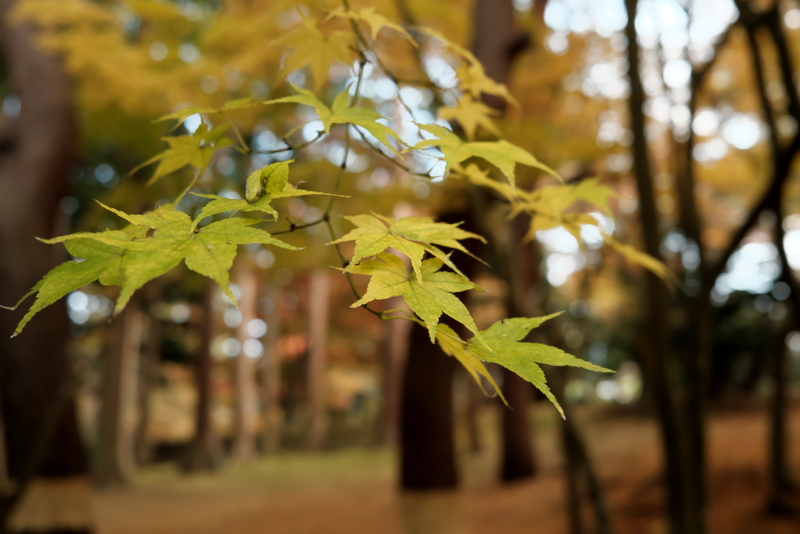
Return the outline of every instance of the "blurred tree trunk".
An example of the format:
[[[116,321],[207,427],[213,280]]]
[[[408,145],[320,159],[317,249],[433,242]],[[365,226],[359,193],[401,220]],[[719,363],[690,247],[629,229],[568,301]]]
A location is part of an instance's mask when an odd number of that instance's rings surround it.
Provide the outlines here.
[[[398,427],[402,386],[402,374],[408,355],[410,330],[413,324],[409,321],[385,321],[385,353],[384,370],[384,401],[380,421],[380,442],[384,445],[395,445],[398,438]],[[387,303],[387,309],[408,308],[403,297],[392,297]]]
[[[9,476],[14,482],[13,490],[0,495],[0,528],[7,532],[35,531],[45,533],[68,529],[77,533],[91,531],[90,490],[83,447],[79,436],[72,392],[72,378],[67,355],[68,321],[62,304],[49,307],[40,313],[18,338],[8,339],[24,312],[0,311],[0,403],[5,430],[5,446]],[[22,102],[21,113],[0,126],[0,284],[0,304],[11,305],[34,286],[44,274],[64,257],[63,249],[41,244],[33,237],[52,237],[57,224],[59,202],[67,190],[67,175],[74,160],[77,128],[70,82],[61,59],[35,48],[37,30],[32,23],[10,24],[9,13],[16,1],[0,0],[0,22],[3,48],[12,91]]]
[[[795,484],[791,477],[788,453],[788,433],[790,361],[784,334],[779,340],[773,351],[772,374],[773,389],[770,410],[770,452],[769,463],[771,475],[771,492],[768,506],[771,511],[778,513],[785,513],[791,510],[789,495]],[[783,227],[783,209],[779,201],[776,212],[775,240],[779,253],[782,272],[781,280],[790,287],[791,319],[789,330],[800,331],[800,286],[797,282],[787,256],[785,245],[785,231]]]
[[[140,361],[141,343],[143,335],[143,321],[140,298],[136,295],[116,320],[111,332],[112,338],[104,367],[102,391],[102,401],[97,430],[98,436],[94,458],[94,479],[100,487],[108,487],[128,483],[134,468],[134,414],[137,384],[137,367]]]
[[[454,448],[453,375],[456,363],[454,358],[446,356],[437,345],[431,343],[427,329],[415,323],[411,329],[408,355],[403,384],[400,424],[401,432],[400,448],[401,486],[407,490],[426,490],[455,488],[458,484],[458,479]]]
[[[261,437],[261,443],[263,451],[269,453],[277,450],[280,442],[280,415],[279,410],[280,364],[279,342],[281,331],[281,321],[279,303],[281,294],[278,286],[273,284],[268,287],[266,294],[271,306],[265,318],[268,328],[264,342],[264,353],[260,361],[261,373],[261,387],[260,392],[263,423]]]
[[[671,534],[688,534],[697,532],[697,525],[690,525],[689,510],[696,501],[697,488],[690,485],[688,453],[688,429],[681,426],[672,392],[670,388],[671,359],[668,331],[668,311],[669,299],[664,284],[652,272],[646,272],[643,308],[644,314],[643,362],[652,390],[652,396],[658,418],[660,434],[665,460],[669,520]],[[639,47],[634,23],[638,4],[638,0],[626,0],[628,19],[625,32],[628,42],[629,77],[631,92],[628,100],[631,126],[634,137],[633,144],[634,169],[639,197],[639,211],[646,253],[661,261],[659,226],[649,153],[645,134],[646,128],[643,108],[645,99],[640,72]]]
[[[137,393],[138,415],[135,432],[134,442],[136,463],[140,466],[148,464],[152,459],[152,445],[149,440],[150,410],[150,394],[158,379],[163,327],[162,321],[154,316],[153,309],[161,294],[161,290],[157,284],[152,283],[147,286],[148,290],[147,308],[148,312],[143,318],[145,322],[144,327],[146,334],[145,346],[142,352],[138,372],[139,377]]]
[[[328,271],[320,269],[312,273],[310,286],[309,337],[310,346],[308,356],[308,390],[310,413],[310,432],[308,446],[310,450],[320,450],[324,447],[327,431],[326,388],[325,377],[329,311],[330,277]]]
[[[203,305],[204,314],[201,326],[202,343],[199,352],[195,355],[197,399],[195,417],[195,433],[187,455],[182,466],[184,470],[192,472],[197,471],[210,471],[218,468],[221,461],[221,444],[213,426],[212,412],[213,404],[213,359],[211,351],[211,343],[216,332],[215,312],[213,303],[218,286],[208,284]]]
[[[242,460],[250,458],[254,455],[254,420],[256,415],[253,411],[255,404],[255,360],[247,355],[244,350],[245,344],[251,337],[247,332],[249,323],[257,317],[258,287],[258,281],[251,265],[246,260],[238,262],[235,266],[235,280],[241,291],[241,296],[239,300],[239,309],[242,316],[241,322],[237,330],[237,334],[241,349],[236,358],[235,366],[234,397],[234,430],[232,455],[235,459]]]
[[[474,53],[484,66],[488,75],[500,83],[508,83],[514,58],[528,45],[527,35],[515,26],[514,9],[511,0],[496,1],[478,0],[475,13],[475,30]],[[509,370],[503,369],[503,392],[509,403],[510,409],[502,405],[502,439],[501,479],[507,483],[531,477],[536,472],[528,413],[528,409],[532,400],[532,392],[530,384]],[[511,255],[518,251],[512,244],[509,251],[499,255],[497,262],[506,264],[505,268],[499,266],[507,282],[512,282]],[[521,316],[514,291],[510,286],[508,294],[507,311],[510,316]],[[486,98],[487,104],[503,112],[506,102],[495,98]],[[512,224],[511,242],[518,237]]]

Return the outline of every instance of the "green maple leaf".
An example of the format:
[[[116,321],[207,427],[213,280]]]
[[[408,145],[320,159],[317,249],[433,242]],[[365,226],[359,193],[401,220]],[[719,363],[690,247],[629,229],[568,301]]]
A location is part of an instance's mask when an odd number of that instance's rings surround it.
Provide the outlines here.
[[[283,73],[287,74],[308,66],[312,74],[316,88],[320,89],[326,80],[332,64],[339,61],[349,64],[352,56],[350,49],[352,41],[351,32],[335,31],[327,35],[319,29],[316,21],[310,18],[303,17],[302,22],[299,26],[271,43],[293,49],[284,62]]]
[[[289,171],[289,166],[294,160],[285,161],[273,163],[253,172],[247,179],[245,199],[232,199],[211,194],[195,194],[195,196],[211,199],[203,208],[194,222],[195,226],[205,218],[218,214],[232,211],[255,212],[267,213],[277,220],[278,213],[270,204],[273,199],[313,195],[341,196],[327,193],[305,190],[297,188],[288,183]]]
[[[336,17],[344,17],[356,21],[365,23],[369,25],[372,39],[377,39],[377,36],[381,29],[385,28],[389,28],[399,33],[411,42],[414,46],[418,46],[416,42],[400,24],[392,21],[385,16],[375,12],[375,8],[371,7],[365,8],[357,12],[352,10],[348,10],[342,7],[338,7],[329,14],[326,20]]]
[[[469,95],[465,95],[459,101],[456,107],[442,107],[439,111],[439,117],[449,121],[456,120],[461,126],[466,134],[468,139],[474,139],[477,130],[480,125],[487,131],[500,138],[501,133],[492,120],[492,116],[498,116],[498,111],[485,104]]]
[[[291,85],[298,94],[265,102],[265,104],[286,103],[296,103],[314,107],[318,114],[326,133],[334,124],[350,124],[361,127],[366,130],[394,153],[399,154],[390,141],[390,136],[403,143],[396,132],[384,124],[376,121],[386,119],[374,110],[361,107],[351,106],[351,98],[347,90],[337,95],[330,107],[317,98],[313,92]]]
[[[409,217],[398,220],[373,214],[344,217],[358,227],[330,244],[336,244],[349,241],[355,241],[355,250],[350,264],[357,264],[364,258],[377,255],[392,247],[409,257],[418,282],[422,282],[422,259],[427,251],[457,272],[461,274],[449,257],[438,246],[452,248],[470,254],[458,240],[473,238],[485,241],[481,236],[460,229],[457,224],[438,223],[428,217]]]
[[[482,361],[498,364],[508,369],[534,385],[554,404],[563,417],[564,413],[557,400],[547,385],[546,378],[540,364],[577,367],[600,372],[614,372],[610,370],[580,359],[552,346],[522,341],[531,330],[559,314],[554,314],[536,318],[516,318],[499,321],[481,332],[480,344],[470,341],[467,351]],[[491,347],[492,353],[486,348]]]
[[[19,301],[18,306],[32,294],[36,294],[35,301],[15,329],[14,336],[20,333],[26,325],[38,312],[69,294],[99,279],[105,285],[114,285],[119,283],[122,273],[123,249],[87,238],[78,238],[67,243],[67,249],[74,259],[57,266],[46,274],[34,288]],[[122,231],[114,231],[113,236],[123,242],[130,239],[130,235]]]
[[[71,292],[96,280],[105,285],[120,285],[122,289],[114,311],[119,314],[135,291],[151,280],[166,273],[183,261],[188,268],[218,282],[224,292],[235,305],[236,299],[229,287],[229,274],[239,245],[261,243],[292,249],[297,248],[272,237],[268,232],[252,227],[262,221],[257,219],[233,218],[211,223],[199,229],[187,214],[171,209],[163,208],[141,215],[129,214],[104,206],[131,224],[126,230],[72,234],[42,241],[49,244],[64,242],[71,254],[78,259],[67,262],[50,271],[22,300],[36,292],[36,300],[15,331],[19,333],[36,313]]]
[[[482,377],[491,385],[506,405],[508,404],[499,387],[484,363],[473,354],[467,351],[467,343],[462,340],[450,327],[444,324],[437,325],[436,340],[439,345],[447,355],[455,357],[469,373],[484,392],[488,394],[483,387]]]
[[[422,262],[421,271],[421,282],[407,267],[402,259],[390,253],[381,253],[374,259],[364,261],[356,265],[348,265],[346,272],[371,276],[366,293],[350,307],[357,307],[376,300],[382,300],[401,295],[410,307],[423,321],[429,332],[431,341],[435,340],[437,325],[442,314],[447,315],[465,326],[480,339],[477,327],[467,308],[454,294],[463,291],[479,287],[464,277],[455,273],[439,271],[443,264],[439,258],[432,258]]]
[[[453,167],[470,158],[477,157],[484,159],[499,169],[509,180],[510,184],[515,185],[515,165],[519,163],[537,168],[558,177],[557,173],[537,160],[534,156],[524,149],[504,140],[492,142],[465,142],[451,131],[439,125],[427,124],[420,124],[420,128],[438,137],[438,139],[423,140],[411,149],[419,149],[432,146],[439,147],[443,154],[446,165],[445,172],[449,172]]]
[[[138,166],[131,171],[131,175],[144,167],[156,162],[159,163],[152,178],[148,182],[149,186],[161,177],[176,171],[187,165],[193,166],[200,171],[204,170],[210,163],[216,150],[225,147],[233,146],[234,142],[229,138],[223,137],[228,128],[224,124],[210,129],[204,122],[192,135],[168,137],[163,139],[169,144],[169,148]]]

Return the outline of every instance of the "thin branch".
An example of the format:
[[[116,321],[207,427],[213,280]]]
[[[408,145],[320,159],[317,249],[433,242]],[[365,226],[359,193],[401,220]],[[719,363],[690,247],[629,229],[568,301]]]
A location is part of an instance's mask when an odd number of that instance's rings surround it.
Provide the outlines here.
[[[290,151],[294,151],[299,150],[308,146],[312,144],[320,139],[328,133],[322,130],[317,133],[317,136],[310,140],[296,145],[291,145],[285,137],[282,140],[287,146],[283,148],[270,150],[251,150],[252,153],[261,154],[275,154]]]

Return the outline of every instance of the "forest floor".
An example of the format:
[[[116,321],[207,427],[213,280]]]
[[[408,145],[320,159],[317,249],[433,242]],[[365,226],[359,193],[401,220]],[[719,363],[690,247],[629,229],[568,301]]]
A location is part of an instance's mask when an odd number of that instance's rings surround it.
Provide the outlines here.
[[[95,503],[99,534],[284,534],[368,534],[567,533],[565,490],[556,420],[544,412],[536,416],[536,445],[540,468],[536,479],[503,487],[496,482],[497,446],[493,439],[497,412],[488,409],[482,416],[485,440],[481,454],[461,453],[462,491],[449,493],[401,495],[396,490],[394,453],[384,449],[350,450],[311,455],[285,454],[227,466],[218,474],[183,476],[167,466],[143,470],[131,487],[97,494]],[[766,469],[768,434],[766,409],[717,410],[710,423],[711,508],[711,534],[800,534],[800,515],[777,517],[765,513],[769,482]],[[579,412],[574,414],[587,440],[608,499],[615,534],[667,534],[662,511],[664,494],[660,475],[661,464],[656,426],[643,417]],[[790,454],[793,473],[800,478],[800,406],[795,406],[791,418]],[[586,526],[591,528],[591,510],[587,504],[584,515]],[[800,507],[797,495],[793,504]]]

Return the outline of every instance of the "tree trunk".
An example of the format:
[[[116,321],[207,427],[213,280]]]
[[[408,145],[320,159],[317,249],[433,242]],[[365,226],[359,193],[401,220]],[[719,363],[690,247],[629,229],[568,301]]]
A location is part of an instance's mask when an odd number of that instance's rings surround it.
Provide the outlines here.
[[[428,490],[456,488],[458,481],[454,449],[453,378],[456,363],[454,358],[446,356],[437,345],[431,343],[427,329],[415,323],[411,330],[408,358],[404,377],[400,420],[401,436],[400,464],[401,470],[401,487],[406,490]]]
[[[210,348],[216,329],[215,313],[213,304],[213,300],[218,291],[216,285],[208,284],[205,297],[201,347],[196,357],[196,376],[197,400],[195,418],[195,434],[187,456],[184,460],[183,467],[187,472],[216,470],[219,466],[221,461],[221,445],[213,427],[212,413],[213,403],[213,360]]]
[[[645,301],[641,307],[645,310],[644,319],[643,360],[648,377],[657,414],[665,462],[670,530],[672,534],[688,534],[696,532],[697,525],[689,525],[688,510],[697,502],[696,489],[689,484],[686,444],[680,440],[688,437],[687,429],[680,427],[675,403],[670,386],[670,362],[671,358],[666,327],[666,315],[669,300],[663,283],[651,272],[646,272]],[[658,221],[650,161],[645,134],[646,129],[643,108],[645,97],[640,74],[639,61],[639,47],[634,23],[637,10],[638,0],[626,0],[628,20],[625,31],[628,43],[629,78],[631,90],[629,105],[631,126],[634,136],[633,146],[634,166],[640,206],[639,211],[644,237],[645,251],[656,259],[661,259]]]
[[[239,300],[239,309],[242,315],[242,319],[237,331],[238,336],[242,349],[236,357],[235,368],[234,417],[234,438],[232,456],[239,461],[250,458],[254,455],[254,426],[255,416],[254,409],[256,404],[254,375],[255,371],[255,360],[247,355],[244,350],[245,343],[252,337],[247,333],[248,324],[257,317],[258,281],[251,266],[244,261],[240,261],[236,267],[236,282],[241,290],[241,296]]]
[[[309,339],[310,343],[308,365],[308,390],[310,413],[310,432],[308,446],[310,450],[319,450],[323,448],[327,432],[327,422],[325,373],[326,367],[327,338],[329,315],[330,276],[327,270],[315,270],[311,276],[310,293],[310,307],[309,318],[310,326]]]
[[[267,296],[272,302],[271,309],[265,318],[268,328],[264,343],[264,353],[260,361],[261,373],[261,387],[260,391],[261,401],[262,425],[261,444],[263,451],[267,453],[276,451],[279,445],[280,437],[279,391],[280,383],[280,365],[279,342],[281,330],[281,321],[279,304],[280,298],[280,291],[278,286],[273,284],[267,289]]]
[[[68,337],[68,321],[62,304],[49,307],[40,313],[17,338],[9,339],[23,312],[0,311],[0,403],[5,430],[5,445],[9,477],[15,482],[15,492],[0,497],[0,528],[7,532],[55,532],[66,529],[88,533],[91,523],[90,495],[84,451],[78,431],[66,345]],[[0,22],[4,52],[13,92],[22,100],[22,112],[0,134],[0,301],[4,305],[12,304],[34,286],[44,274],[64,257],[63,249],[42,244],[33,237],[52,237],[57,225],[57,207],[67,188],[67,175],[75,156],[76,124],[70,83],[61,59],[36,49],[37,28],[31,23],[10,23],[9,12],[17,2],[10,0],[0,0]]]
[[[112,337],[105,364],[102,403],[98,424],[98,436],[94,458],[94,472],[95,480],[100,487],[123,485],[128,482],[134,468],[134,413],[137,379],[137,367],[140,361],[140,353],[143,330],[143,322],[140,298],[134,297],[119,317],[111,331]]]
[[[381,417],[381,435],[380,440],[383,445],[395,445],[398,438],[398,427],[402,386],[402,374],[408,355],[410,330],[412,325],[411,321],[395,320],[393,321],[385,321],[385,351],[384,400]],[[392,297],[387,303],[387,309],[408,308],[404,300],[400,297]]]
[[[136,425],[134,442],[136,463],[140,466],[148,464],[152,459],[152,445],[149,440],[150,412],[150,393],[158,378],[163,323],[152,315],[152,307],[160,295],[160,290],[156,284],[150,284],[149,298],[147,303],[148,313],[143,317],[146,336],[145,346],[142,352],[138,372],[139,377],[137,393],[138,417]]]
[[[528,411],[532,398],[531,385],[526,381],[504,367],[503,372],[503,392],[510,406],[504,407],[502,422],[502,434],[503,438],[501,468],[501,479],[505,482],[512,482],[532,477],[536,471],[530,434],[531,428],[528,416]]]
[[[474,53],[485,67],[487,74],[500,83],[508,83],[513,60],[527,43],[527,36],[516,29],[513,3],[509,0],[502,1],[478,0],[476,7]],[[503,392],[510,404],[510,409],[502,405],[502,435],[503,439],[500,477],[505,482],[518,481],[532,476],[536,472],[528,413],[528,409],[532,396],[531,385],[507,369],[503,369]],[[516,250],[516,227],[513,223],[510,227],[512,232],[510,250],[498,251],[498,268],[509,286],[507,309],[509,316],[519,316],[520,308],[517,303],[515,276],[511,267],[511,256]],[[487,98],[487,104],[501,111],[505,108],[505,101]]]

